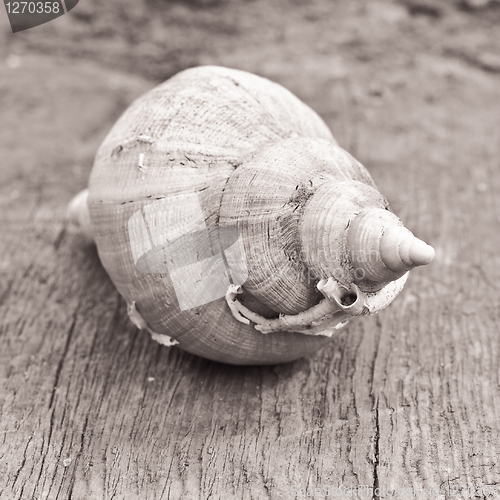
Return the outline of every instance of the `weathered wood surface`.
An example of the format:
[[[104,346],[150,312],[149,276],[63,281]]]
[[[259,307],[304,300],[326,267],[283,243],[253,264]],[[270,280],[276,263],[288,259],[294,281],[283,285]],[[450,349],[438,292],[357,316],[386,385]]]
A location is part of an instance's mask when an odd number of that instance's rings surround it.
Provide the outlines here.
[[[407,226],[437,249],[435,264],[413,272],[403,293],[392,306],[375,317],[359,320],[333,340],[330,347],[307,359],[276,367],[234,367],[213,363],[155,343],[128,321],[124,304],[101,267],[95,250],[65,228],[64,211],[69,198],[85,185],[93,155],[105,133],[130,100],[150,87],[149,83],[86,64],[40,57],[24,58],[20,68],[2,69],[0,84],[2,99],[1,157],[0,320],[0,499],[288,499],[314,492],[314,498],[324,498],[330,485],[338,498],[388,498],[395,490],[402,499],[406,488],[424,489],[417,498],[489,498],[487,488],[500,488],[499,390],[500,184],[500,105],[498,79],[453,59],[421,57],[404,74],[388,73],[378,92],[365,74],[366,88],[352,80],[283,82],[310,102],[327,119],[339,141],[370,169],[375,179]]]

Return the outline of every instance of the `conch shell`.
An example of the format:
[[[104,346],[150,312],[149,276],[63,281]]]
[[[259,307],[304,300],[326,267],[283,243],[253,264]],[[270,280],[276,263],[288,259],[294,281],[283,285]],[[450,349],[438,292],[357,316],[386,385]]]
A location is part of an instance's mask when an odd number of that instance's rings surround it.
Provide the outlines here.
[[[200,67],[183,71],[135,101],[117,122],[98,151],[90,180],[87,204],[83,203],[87,194],[80,195],[78,206],[90,210],[91,231],[104,267],[128,305],[129,315],[138,328],[149,330],[155,340],[213,360],[236,364],[267,364],[284,362],[305,356],[329,342],[329,338],[351,318],[378,312],[392,302],[404,285],[411,268],[431,262],[435,251],[403,227],[363,166],[337,145],[327,126],[315,112],[282,87],[263,78],[237,70],[215,67]],[[87,222],[85,215],[73,215],[73,219]]]

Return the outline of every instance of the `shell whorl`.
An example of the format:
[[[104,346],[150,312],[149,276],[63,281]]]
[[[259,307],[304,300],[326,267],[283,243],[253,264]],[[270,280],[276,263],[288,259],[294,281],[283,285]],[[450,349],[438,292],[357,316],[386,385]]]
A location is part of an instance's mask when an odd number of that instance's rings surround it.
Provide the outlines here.
[[[391,211],[385,198],[372,186],[350,181],[331,186],[327,185],[320,189],[306,207],[301,229],[301,238],[308,265],[321,280],[331,276],[348,289],[353,282],[364,291],[379,290],[415,267],[430,263],[434,257],[433,248],[414,236]]]
[[[360,275],[358,266],[353,265],[351,251],[348,244],[348,236],[350,224],[360,213],[368,208],[377,208],[384,211],[389,210],[387,201],[372,184],[353,180],[346,181],[334,184],[329,183],[322,186],[306,206],[300,228],[300,237],[308,268],[317,279],[326,279],[333,277],[346,288],[350,288],[351,283],[359,281]],[[358,249],[363,247],[359,244]]]
[[[345,224],[344,199],[355,198],[363,205],[372,195],[383,201],[367,171],[347,152],[330,141],[308,138],[291,138],[268,146],[242,165],[230,176],[223,193],[219,223],[220,228],[234,227],[243,238],[249,276],[243,288],[278,313],[296,314],[316,304],[321,296],[316,287],[318,280],[333,276],[320,266],[330,257],[327,252],[315,252],[319,247],[318,241],[331,230],[332,216],[336,216],[340,224]],[[332,189],[337,191],[333,199],[323,200],[323,193]],[[311,260],[312,253],[319,264],[315,267]],[[366,195],[357,195],[355,190],[367,191]],[[330,212],[324,217],[325,202]],[[334,251],[337,246],[333,244],[329,247]]]

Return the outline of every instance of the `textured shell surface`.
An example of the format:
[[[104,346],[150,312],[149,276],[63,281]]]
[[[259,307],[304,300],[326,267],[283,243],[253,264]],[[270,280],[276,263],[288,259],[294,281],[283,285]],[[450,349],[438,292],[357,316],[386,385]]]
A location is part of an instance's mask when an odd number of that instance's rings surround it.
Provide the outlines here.
[[[350,209],[344,213],[341,232],[364,206],[388,209],[387,202],[378,192],[369,174],[355,159],[337,145],[328,127],[314,111],[277,83],[242,71],[210,66],[185,70],[136,100],[115,124],[97,153],[90,180],[88,200],[92,229],[102,263],[124,300],[135,308],[151,331],[175,339],[183,350],[214,360],[237,364],[266,364],[286,362],[309,354],[330,341],[328,337],[307,335],[293,331],[275,331],[266,335],[256,330],[253,324],[236,321],[224,295],[228,282],[242,287],[240,299],[248,308],[271,320],[285,314],[297,314],[319,303],[323,297],[316,286],[319,280],[328,279],[332,274],[313,255],[315,238],[325,240],[328,213],[322,200],[350,198]],[[349,260],[348,250],[341,245],[335,256],[323,255],[327,259]],[[305,224],[304,214],[313,211],[317,226]],[[332,210],[341,215],[344,205],[339,202]],[[322,248],[332,248],[331,241],[323,241]],[[351,286],[352,278],[345,278],[345,287]]]

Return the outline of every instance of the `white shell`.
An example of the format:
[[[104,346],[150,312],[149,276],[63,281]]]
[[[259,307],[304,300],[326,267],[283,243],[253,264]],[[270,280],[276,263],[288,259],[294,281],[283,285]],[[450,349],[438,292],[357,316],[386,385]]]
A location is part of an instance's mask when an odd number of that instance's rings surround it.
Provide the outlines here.
[[[325,344],[330,336],[351,317],[377,311],[386,306],[400,290],[407,277],[384,276],[381,281],[357,280],[352,254],[361,244],[356,236],[350,242],[348,227],[363,210],[388,210],[388,205],[364,167],[336,144],[330,132],[318,115],[284,88],[265,79],[240,71],[214,67],[199,67],[182,72],[138,99],[119,119],[98,151],[90,181],[88,203],[92,228],[101,261],[128,305],[132,321],[140,328],[149,330],[155,339],[167,345],[177,342],[182,349],[215,360],[239,364],[263,364],[285,362],[307,355]],[[338,290],[355,290],[357,300],[351,305],[343,304]],[[376,247],[379,235],[370,240]]]

